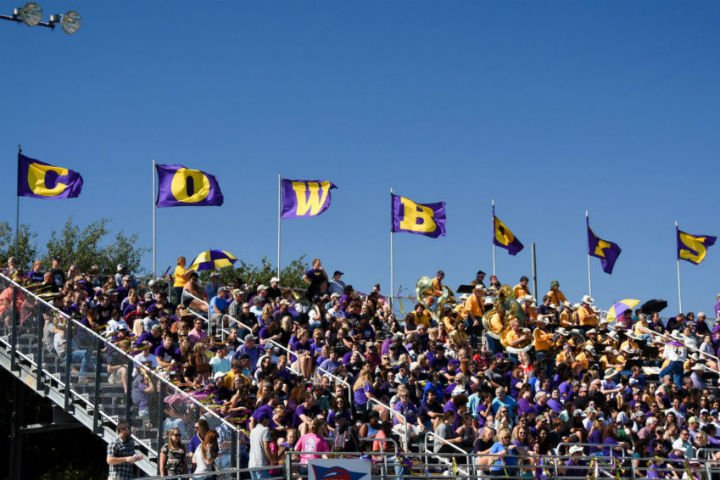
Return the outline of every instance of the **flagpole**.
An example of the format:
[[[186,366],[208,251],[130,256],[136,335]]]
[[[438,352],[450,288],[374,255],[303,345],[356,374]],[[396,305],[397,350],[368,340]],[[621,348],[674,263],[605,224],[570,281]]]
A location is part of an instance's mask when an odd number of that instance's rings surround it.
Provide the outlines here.
[[[153,279],[157,278],[156,277],[156,162],[153,158],[152,163],[152,176],[151,174],[152,182],[152,271]]]
[[[392,225],[393,220],[391,217],[390,242],[390,304],[391,312],[393,312],[394,300],[394,239]],[[392,203],[393,188],[391,186],[390,190],[391,198]],[[391,215],[392,218],[392,212]]]
[[[591,266],[590,262],[591,262],[589,251],[587,257],[587,261],[588,283],[588,295],[592,297],[592,287],[591,270]],[[589,214],[587,209],[586,212],[586,224],[589,228]]]
[[[683,312],[682,304],[681,281],[680,267],[679,256],[676,255],[676,261],[677,279],[678,299],[679,313]],[[679,222],[675,221],[676,235],[676,239],[677,237],[679,228],[678,227],[678,223]]]
[[[15,240],[15,255],[20,262],[19,255],[19,236],[20,214],[20,197],[19,192],[16,192],[16,217]],[[17,170],[18,168],[17,176],[19,179],[19,157],[22,152],[22,148],[20,144],[18,144],[18,163]]]
[[[495,205],[494,198],[491,202],[492,206],[493,224],[493,231],[492,254],[492,274],[496,276],[496,247],[494,242],[495,234],[494,227],[495,229]]]
[[[282,175],[278,174],[278,212],[277,235],[277,277],[280,278],[280,274],[281,268],[280,269],[281,247],[281,217],[282,209],[281,186],[281,176]]]
[[[536,244],[532,242],[531,247],[531,266],[533,282],[533,291],[535,292],[535,296],[538,303],[542,301],[539,297],[537,282],[537,276],[536,253]]]

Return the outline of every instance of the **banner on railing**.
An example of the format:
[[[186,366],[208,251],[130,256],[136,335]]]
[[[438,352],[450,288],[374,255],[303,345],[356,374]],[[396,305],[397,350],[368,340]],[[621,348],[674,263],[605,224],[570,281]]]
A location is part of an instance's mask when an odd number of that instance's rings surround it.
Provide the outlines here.
[[[309,480],[371,480],[371,472],[372,464],[369,460],[353,459],[335,458],[333,459],[322,459],[310,460],[308,463],[308,474]]]

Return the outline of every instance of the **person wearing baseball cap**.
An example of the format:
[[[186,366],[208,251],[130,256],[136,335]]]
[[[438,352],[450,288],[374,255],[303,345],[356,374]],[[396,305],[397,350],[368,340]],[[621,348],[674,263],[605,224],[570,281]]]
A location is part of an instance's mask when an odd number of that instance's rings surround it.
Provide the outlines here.
[[[333,273],[332,279],[329,283],[328,292],[330,295],[335,293],[341,296],[343,294],[346,284],[342,279],[344,272],[337,270]]]

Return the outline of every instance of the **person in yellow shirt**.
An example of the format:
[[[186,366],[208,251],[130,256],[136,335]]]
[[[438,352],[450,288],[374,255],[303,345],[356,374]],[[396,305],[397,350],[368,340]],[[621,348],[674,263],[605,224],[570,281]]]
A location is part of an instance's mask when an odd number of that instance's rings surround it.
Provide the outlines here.
[[[455,350],[459,350],[464,347],[469,346],[469,340],[470,338],[466,331],[465,323],[461,321],[458,323],[456,328],[450,333],[449,338],[451,345]]]
[[[431,287],[427,289],[423,292],[425,296],[425,301],[430,307],[434,309],[434,307],[439,298],[443,296],[444,292],[442,281],[445,275],[443,271],[439,270],[436,275],[431,282]]]
[[[626,361],[625,357],[611,347],[609,346],[605,348],[604,356],[603,354],[599,362],[602,370],[606,370],[608,368],[613,368],[617,370],[621,370],[624,369]]]
[[[527,295],[522,298],[522,302],[521,307],[526,317],[528,324],[531,325],[535,324],[537,317],[537,309],[534,305],[534,299],[531,295]]]
[[[417,303],[414,308],[414,311],[409,313],[407,317],[412,317],[411,322],[415,325],[423,325],[428,329],[432,326],[431,324],[430,315],[425,311],[425,307],[421,303]]]
[[[581,349],[579,353],[575,357],[574,361],[571,366],[573,370],[576,374],[585,371],[589,368],[590,362],[594,360],[592,353],[591,347],[586,347]]]
[[[533,331],[533,345],[536,359],[547,373],[551,372],[552,367],[551,358],[552,350],[554,346],[555,334],[549,331],[548,328],[549,320],[546,318],[539,318],[536,323],[537,327]]]
[[[559,315],[559,326],[566,328],[574,328],[577,324],[577,319],[575,313],[570,306],[566,305],[561,307],[562,309]]]
[[[528,284],[530,279],[526,276],[522,276],[519,282],[513,289],[513,293],[516,299],[519,299],[525,296],[530,296],[531,294]]]
[[[550,289],[546,295],[551,298],[551,303],[557,305],[558,307],[564,304],[567,304],[567,299],[564,294],[559,288],[560,284],[557,280],[552,280]]]
[[[537,326],[533,332],[533,345],[539,361],[541,356],[545,356],[549,352],[553,345],[553,340],[554,334],[547,329],[548,323],[547,319],[542,319],[537,321]]]
[[[484,271],[481,270],[476,273],[476,278],[469,284],[474,287],[479,285],[483,287],[483,289],[485,288],[484,281],[486,274]]]
[[[566,343],[563,347],[562,351],[556,355],[556,367],[563,363],[567,364],[570,367],[575,360],[575,356],[573,352],[571,344]]]
[[[500,307],[490,316],[488,321],[490,330],[498,334],[501,332],[505,325],[506,314],[503,308]],[[491,355],[494,355],[502,351],[502,346],[499,339],[492,335],[486,332],[485,338],[486,336],[487,345]]]
[[[531,339],[530,334],[520,328],[520,321],[515,318],[511,318],[509,325],[509,330],[505,336],[505,340],[508,347],[521,348],[527,341]],[[508,354],[509,358],[513,361],[514,364],[517,364],[517,355],[513,354]]]
[[[593,300],[589,295],[583,296],[581,307],[577,311],[578,325],[585,331],[598,326],[598,316],[592,308]]]
[[[186,259],[183,255],[177,258],[177,264],[173,274],[174,283],[173,284],[175,297],[174,301],[179,304],[181,300],[183,289],[190,276],[194,272],[186,270]]]
[[[465,310],[467,314],[468,321],[473,324],[477,321],[481,321],[484,311],[484,287],[481,285],[476,285],[473,290],[473,294],[466,299],[465,304]]]

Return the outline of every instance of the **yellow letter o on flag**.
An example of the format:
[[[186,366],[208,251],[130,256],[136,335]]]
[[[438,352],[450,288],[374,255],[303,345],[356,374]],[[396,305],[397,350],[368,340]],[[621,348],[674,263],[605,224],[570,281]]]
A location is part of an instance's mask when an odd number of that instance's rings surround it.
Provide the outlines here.
[[[171,191],[175,199],[180,202],[187,203],[196,203],[205,200],[208,196],[210,192],[210,182],[208,178],[202,171],[184,168],[180,168],[174,175],[171,184]],[[191,195],[188,191],[188,179],[192,179],[194,192]]]

